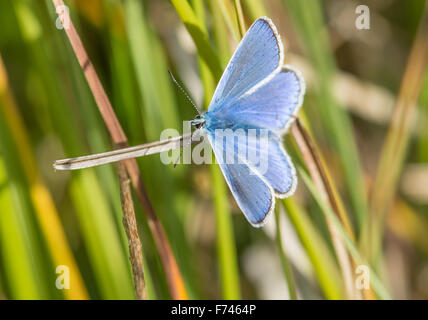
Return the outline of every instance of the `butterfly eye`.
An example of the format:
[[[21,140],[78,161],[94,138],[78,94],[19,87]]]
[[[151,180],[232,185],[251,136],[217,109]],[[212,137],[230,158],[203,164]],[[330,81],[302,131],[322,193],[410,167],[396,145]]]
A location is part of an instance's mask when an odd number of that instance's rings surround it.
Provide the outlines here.
[[[198,129],[202,127],[205,123],[205,118],[199,115],[197,116],[192,120],[191,121],[191,125],[195,126],[196,129]]]

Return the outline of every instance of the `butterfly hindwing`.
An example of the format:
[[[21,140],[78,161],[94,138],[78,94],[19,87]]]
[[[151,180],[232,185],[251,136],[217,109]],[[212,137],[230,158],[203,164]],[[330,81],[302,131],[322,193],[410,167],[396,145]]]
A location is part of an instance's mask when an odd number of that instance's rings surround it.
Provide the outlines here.
[[[258,227],[262,226],[265,222],[268,215],[273,210],[275,201],[274,191],[258,173],[248,163],[244,158],[238,159],[241,156],[236,151],[239,146],[235,143],[231,144],[215,142],[215,137],[213,132],[207,132],[208,139],[214,151],[216,158],[219,162],[220,168],[231,191],[238,205],[247,219],[253,226]],[[233,154],[234,159],[229,164],[226,160],[227,155]]]
[[[266,183],[275,191],[275,197],[284,198],[294,193],[297,183],[297,177],[295,168],[289,156],[283,147],[281,137],[271,131],[267,130],[267,133],[263,139],[260,134],[257,136],[251,134],[247,131],[242,139],[237,139],[243,142],[246,137],[247,141],[246,147],[247,149],[247,157],[253,169],[265,179]],[[256,161],[251,161],[251,156],[249,156],[254,154]],[[239,136],[240,131],[238,130],[234,133]],[[263,130],[267,129],[259,129],[258,131]]]

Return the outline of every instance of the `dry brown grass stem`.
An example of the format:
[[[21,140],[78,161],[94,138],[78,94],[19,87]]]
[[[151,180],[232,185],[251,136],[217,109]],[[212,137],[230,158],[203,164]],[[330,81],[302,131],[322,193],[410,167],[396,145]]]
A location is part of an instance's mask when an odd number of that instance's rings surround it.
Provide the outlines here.
[[[165,272],[172,299],[187,299],[187,294],[182,277],[164,230],[158,218],[146,191],[137,162],[134,158],[123,161],[134,188],[142,204],[148,219],[149,225],[155,241]],[[121,126],[92,63],[89,58],[81,40],[70,18],[66,17],[69,21],[68,27],[65,31],[78,60],[95,100],[104,121],[116,147],[125,147],[128,145],[126,136]],[[59,11],[64,4],[62,0],[52,0],[55,7]],[[60,19],[64,19],[65,15],[59,14]]]
[[[131,194],[130,186],[130,182],[123,162],[118,162],[118,171],[120,184],[121,202],[124,215],[123,218],[123,224],[128,240],[130,259],[134,282],[135,295],[138,300],[142,300],[147,298],[146,294],[143,268],[142,251],[142,247],[138,232],[137,224],[135,216],[134,206]]]
[[[312,179],[320,194],[326,203],[328,203],[343,224],[348,234],[354,240],[354,236],[352,230],[346,218],[341,214],[340,205],[336,199],[337,198],[331,185],[327,174],[323,166],[322,160],[309,134],[303,126],[298,117],[291,127],[291,132],[302,155],[304,161]],[[326,216],[326,221],[342,274],[345,286],[346,296],[350,299],[354,299],[359,298],[355,289],[353,271],[353,263],[351,258],[347,251],[344,243],[337,229],[330,219]]]

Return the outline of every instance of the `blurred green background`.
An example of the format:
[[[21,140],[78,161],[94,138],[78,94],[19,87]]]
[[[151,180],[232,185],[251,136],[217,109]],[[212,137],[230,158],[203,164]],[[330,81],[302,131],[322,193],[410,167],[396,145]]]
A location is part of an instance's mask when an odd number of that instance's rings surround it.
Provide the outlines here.
[[[195,111],[168,76],[170,68],[200,107],[206,108],[219,77],[241,37],[235,6],[241,4],[246,28],[261,15],[269,16],[277,26],[286,48],[286,62],[301,69],[307,83],[307,91],[300,117],[314,138],[351,226],[351,239],[342,238],[354,259],[350,268],[356,282],[361,274],[357,267],[362,263],[370,266],[371,289],[355,290],[355,297],[376,298],[428,299],[428,80],[426,66],[427,19],[424,1],[379,0],[375,1],[305,0],[241,0],[144,0],[66,1],[73,22],[94,65],[131,145],[159,140],[160,133],[167,128],[182,130],[182,121],[195,118]],[[51,1],[0,0],[0,216],[0,299],[134,299],[127,241],[123,228],[117,167],[110,165],[73,172],[55,172],[51,166],[55,160],[111,150],[113,146],[89,88],[64,31],[56,28],[57,15]],[[330,212],[309,180],[301,153],[289,134],[284,144],[299,168],[299,183],[295,196],[278,202],[276,215],[261,230],[251,227],[235,203],[216,165],[180,165],[176,168],[162,164],[158,155],[138,159],[143,179],[156,212],[165,230],[178,264],[188,297],[192,299],[287,299],[331,299],[350,298],[345,289],[345,281],[327,223]],[[171,297],[164,270],[141,203],[133,197],[142,241],[145,277],[149,299],[167,299]],[[364,3],[370,10],[370,30],[356,29],[356,7]],[[59,291],[55,285],[58,265],[69,266],[71,288]]]

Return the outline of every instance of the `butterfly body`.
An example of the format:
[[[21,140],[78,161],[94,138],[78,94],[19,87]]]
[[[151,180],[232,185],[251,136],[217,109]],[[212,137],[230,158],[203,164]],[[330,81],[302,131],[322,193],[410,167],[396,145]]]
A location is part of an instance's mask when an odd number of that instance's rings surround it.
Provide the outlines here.
[[[208,110],[191,122],[205,134],[212,147],[218,162],[228,185],[239,206],[248,220],[253,226],[260,227],[266,222],[266,217],[272,212],[275,205],[275,198],[282,198],[293,194],[297,183],[296,172],[290,158],[283,148],[281,136],[288,128],[295,117],[303,101],[305,86],[301,73],[292,66],[282,64],[284,57],[282,43],[274,25],[269,18],[261,17],[253,23],[233,55],[216,89]],[[226,132],[233,135],[228,141]]]

